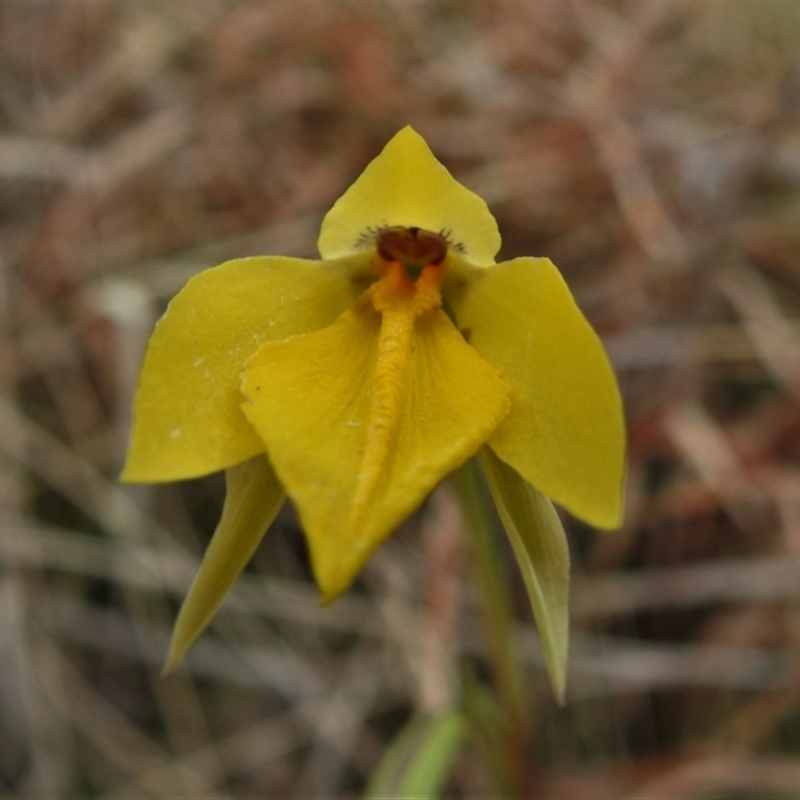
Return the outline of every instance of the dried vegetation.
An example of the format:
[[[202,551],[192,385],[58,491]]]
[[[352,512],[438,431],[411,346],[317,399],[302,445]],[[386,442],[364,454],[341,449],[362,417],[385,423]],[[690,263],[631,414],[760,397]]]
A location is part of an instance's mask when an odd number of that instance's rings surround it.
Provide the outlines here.
[[[172,620],[219,512],[222,486],[216,477],[181,486],[132,489],[117,485],[137,364],[155,317],[189,275],[229,257],[263,252],[311,256],[321,214],[398,128],[412,123],[459,178],[490,201],[504,234],[504,255],[547,254],[561,267],[607,345],[623,385],[631,436],[627,517],[621,533],[598,535],[569,522],[575,554],[574,629],[569,706],[558,711],[549,698],[521,585],[518,626],[536,698],[537,751],[530,754],[544,797],[795,797],[800,778],[800,4],[793,2],[221,2],[92,3],[71,1],[0,3],[0,794],[6,797],[327,797],[356,795],[388,741],[414,709],[447,703],[460,663],[482,664],[483,638],[461,555],[458,512],[445,488],[371,561],[359,585],[330,609],[319,609],[295,518],[286,510],[212,628],[176,676],[159,677]],[[486,768],[467,753],[449,784],[453,797],[491,796]]]

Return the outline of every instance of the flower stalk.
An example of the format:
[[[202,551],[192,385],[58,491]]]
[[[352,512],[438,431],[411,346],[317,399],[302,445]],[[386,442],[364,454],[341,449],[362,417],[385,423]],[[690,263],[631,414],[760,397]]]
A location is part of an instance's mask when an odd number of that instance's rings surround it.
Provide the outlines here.
[[[530,797],[530,774],[528,759],[531,726],[528,717],[529,699],[517,651],[508,576],[497,547],[496,517],[489,505],[488,493],[476,460],[471,459],[453,474],[452,478],[460,501],[472,570],[479,593],[491,664],[501,716],[493,721],[495,730],[486,733],[495,743],[490,752],[500,787],[511,797]]]

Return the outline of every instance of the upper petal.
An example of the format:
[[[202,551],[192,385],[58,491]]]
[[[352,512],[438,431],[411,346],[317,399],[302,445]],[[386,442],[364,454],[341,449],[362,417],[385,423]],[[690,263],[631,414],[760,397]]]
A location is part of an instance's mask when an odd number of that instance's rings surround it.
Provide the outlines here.
[[[264,344],[248,363],[242,389],[251,402],[244,409],[266,444],[274,468],[298,510],[309,542],[315,577],[327,601],[346,589],[371,553],[392,530],[415,509],[443,477],[474,453],[508,411],[508,388],[495,371],[468,346],[440,308],[418,317],[406,348],[393,333],[381,340],[381,316],[363,303],[320,332]]]
[[[378,230],[392,226],[415,227],[446,235],[452,246],[473,264],[481,266],[491,265],[500,247],[500,237],[496,222],[483,200],[458,182],[434,156],[423,138],[408,126],[397,133],[324,217],[318,242],[319,251],[323,258],[335,258],[354,253],[363,243],[368,243]]]
[[[147,349],[134,403],[132,434],[122,480],[149,482],[191,478],[232,466],[264,451],[264,445],[241,411],[240,377],[245,361],[263,342],[325,327],[353,302],[361,289],[352,280],[358,264],[317,262],[281,257],[254,257],[230,261],[194,276],[172,301],[156,327]]]
[[[474,270],[470,281],[446,295],[460,327],[474,347],[515,389],[511,411],[487,442],[497,455],[517,470],[532,485],[582,519],[602,529],[620,525],[625,457],[625,434],[622,406],[616,380],[600,341],[577,306],[559,272],[548,259],[519,258],[487,270]]]

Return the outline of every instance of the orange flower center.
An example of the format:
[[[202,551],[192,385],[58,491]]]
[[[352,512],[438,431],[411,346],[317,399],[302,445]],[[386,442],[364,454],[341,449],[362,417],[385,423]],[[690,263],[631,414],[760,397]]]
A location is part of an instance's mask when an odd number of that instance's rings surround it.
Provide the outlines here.
[[[400,263],[411,279],[416,279],[425,268],[443,266],[448,250],[448,242],[442,235],[414,227],[390,227],[379,232],[376,243],[378,255],[383,264]]]
[[[381,232],[376,240],[381,277],[366,290],[365,297],[381,318],[376,357],[371,378],[369,409],[366,422],[366,443],[352,505],[352,526],[368,513],[371,500],[385,471],[400,419],[406,387],[405,380],[414,351],[415,324],[419,316],[440,309],[442,302],[440,290],[446,268],[447,242],[442,236],[416,228],[390,228]]]

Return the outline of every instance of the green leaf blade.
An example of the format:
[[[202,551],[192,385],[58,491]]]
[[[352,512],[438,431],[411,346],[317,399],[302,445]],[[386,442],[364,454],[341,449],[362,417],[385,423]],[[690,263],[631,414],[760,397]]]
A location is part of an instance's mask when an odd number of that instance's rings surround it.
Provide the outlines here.
[[[440,796],[467,729],[466,723],[461,714],[451,709],[432,717],[416,717],[407,724],[388,748],[372,777],[365,793],[366,800],[426,800]]]

